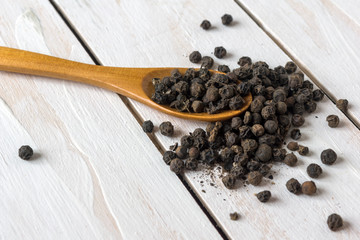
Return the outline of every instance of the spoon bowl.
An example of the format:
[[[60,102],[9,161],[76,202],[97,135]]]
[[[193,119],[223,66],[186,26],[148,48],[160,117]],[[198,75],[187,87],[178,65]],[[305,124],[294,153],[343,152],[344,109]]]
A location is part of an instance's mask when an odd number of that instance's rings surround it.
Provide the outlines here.
[[[150,99],[154,91],[154,87],[152,83],[152,78],[162,78],[169,75],[174,68],[132,68],[110,67],[81,63],[32,52],[4,47],[0,47],[0,71],[6,71],[34,75],[69,80],[84,83],[107,89],[133,99],[165,113],[181,118],[204,121],[217,121],[229,119],[242,113],[249,107],[252,100],[251,93],[244,97],[245,102],[240,110],[226,110],[216,114],[198,113],[180,112],[168,106],[158,104]],[[185,74],[186,68],[177,68],[181,74]],[[221,73],[216,71],[211,71],[214,73]]]

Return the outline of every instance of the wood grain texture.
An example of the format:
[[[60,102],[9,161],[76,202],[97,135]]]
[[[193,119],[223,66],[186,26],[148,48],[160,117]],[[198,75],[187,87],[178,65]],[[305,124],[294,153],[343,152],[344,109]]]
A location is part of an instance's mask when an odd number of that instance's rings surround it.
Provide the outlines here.
[[[359,190],[360,173],[359,150],[360,139],[358,129],[326,98],[319,105],[317,111],[306,119],[306,123],[302,130],[303,136],[300,143],[309,147],[311,152],[308,157],[301,157],[297,167],[291,168],[281,165],[274,165],[274,185],[268,179],[259,187],[241,186],[236,190],[226,190],[220,180],[221,171],[217,170],[213,173],[205,169],[197,172],[187,172],[184,176],[201,200],[230,238],[237,239],[302,239],[306,236],[311,239],[355,239],[360,233],[360,209],[354,197]],[[233,1],[209,1],[203,0],[195,1],[104,1],[103,2],[80,0],[76,2],[68,0],[56,0],[57,4],[102,64],[112,66],[149,66],[154,67],[163,66],[196,67],[188,61],[188,54],[197,49],[204,55],[212,55],[214,47],[223,45],[228,51],[228,56],[222,60],[215,59],[217,63],[227,64],[234,68],[239,57],[246,55],[251,56],[254,61],[261,60],[267,61],[271,67],[286,63],[289,59]],[[324,171],[323,177],[315,181],[320,191],[314,196],[294,196],[285,189],[285,182],[293,176],[301,181],[310,180],[306,173],[306,166],[312,162],[319,163],[321,150],[332,148],[339,154],[339,161],[333,166],[322,166]],[[131,101],[134,106],[143,119],[151,119],[157,127],[162,121],[169,120],[174,123],[177,132],[176,136],[170,138],[155,134],[162,147],[166,149],[185,134],[199,127],[205,127],[206,123],[182,120],[157,112],[139,103]],[[341,231],[334,233],[329,230],[326,224],[327,215],[336,212],[343,216],[346,227]],[[272,190],[274,200],[262,205],[253,194],[266,189]],[[330,129],[325,120],[326,116],[335,113],[341,117],[341,125],[336,129]],[[225,12],[234,15],[234,25],[227,27],[222,25],[220,18]],[[199,26],[203,19],[209,19],[214,27],[208,31],[203,31]],[[231,221],[228,214],[237,210],[241,215],[240,221]]]
[[[336,5],[333,0],[303,1],[293,0],[277,1],[275,8],[273,2],[263,0],[259,1],[243,0],[238,0],[258,21],[269,34],[292,55],[294,59],[301,64],[303,69],[310,73],[316,79],[316,83],[320,86],[335,100],[345,98],[349,100],[349,115],[360,127],[360,97],[358,93],[360,86],[358,79],[360,72],[359,68],[360,60],[360,55],[359,38],[360,40],[359,4],[354,1],[338,1]]]
[[[0,224],[0,239],[159,239],[220,238],[219,234],[176,175],[172,174],[164,164],[160,154],[117,94],[83,84],[10,73],[0,72]],[[90,58],[49,2],[16,0],[0,8],[0,45],[33,51],[91,64]],[[17,155],[18,148],[25,144],[32,146],[36,154],[33,161],[23,161]],[[198,231],[200,226],[207,231]]]

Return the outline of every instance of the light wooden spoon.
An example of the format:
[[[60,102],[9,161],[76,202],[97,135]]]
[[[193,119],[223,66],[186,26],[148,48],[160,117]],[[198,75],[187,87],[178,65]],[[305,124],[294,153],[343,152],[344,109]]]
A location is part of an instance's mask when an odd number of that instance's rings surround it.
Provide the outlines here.
[[[130,68],[108,67],[81,63],[32,52],[4,47],[0,47],[0,70],[4,71],[35,75],[68,80],[84,83],[110,90],[145,104],[153,108],[168,114],[181,118],[205,121],[216,121],[228,119],[245,111],[249,106],[252,100],[251,93],[245,97],[245,102],[241,109],[235,111],[231,110],[224,111],[216,114],[180,112],[170,107],[158,104],[151,100],[151,96],[154,92],[154,88],[152,84],[152,79],[156,77],[161,78],[169,75],[174,68]],[[183,75],[187,68],[177,68]]]

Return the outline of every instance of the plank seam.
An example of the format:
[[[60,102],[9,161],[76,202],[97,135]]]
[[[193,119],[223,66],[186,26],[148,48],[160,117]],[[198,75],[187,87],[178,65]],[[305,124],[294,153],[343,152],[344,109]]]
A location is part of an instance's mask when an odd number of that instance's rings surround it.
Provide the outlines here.
[[[308,68],[297,58],[292,54],[291,54],[290,50],[286,48],[282,42],[268,30],[266,28],[256,16],[239,0],[234,0],[237,5],[247,14],[264,33],[283,51],[301,70],[301,71],[305,73],[318,88],[322,90],[325,95],[330,99],[333,104],[336,104],[336,98],[328,91],[326,89]],[[360,130],[360,123],[356,118],[352,116],[347,112],[342,112],[356,128]]]
[[[50,3],[72,33],[96,65],[103,65],[96,55],[91,49],[86,42],[81,36],[79,32],[76,30],[75,26],[72,25],[70,20],[66,18],[66,16],[61,10],[57,4],[53,0],[49,0]],[[215,218],[211,215],[209,211],[201,201],[185,178],[181,175],[177,175],[179,179],[190,194],[203,212],[207,217],[213,226],[218,232],[223,239],[228,240],[229,238],[228,236],[218,223],[216,222]],[[117,94],[140,125],[141,127],[144,120],[133,106],[127,97]],[[154,134],[147,134],[150,139],[155,146],[162,155],[165,151]]]

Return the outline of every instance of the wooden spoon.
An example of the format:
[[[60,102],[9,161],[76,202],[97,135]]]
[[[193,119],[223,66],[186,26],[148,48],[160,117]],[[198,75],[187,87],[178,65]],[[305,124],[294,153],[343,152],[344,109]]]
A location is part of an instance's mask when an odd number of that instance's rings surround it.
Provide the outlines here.
[[[205,121],[216,121],[228,119],[237,115],[245,111],[249,106],[252,100],[251,93],[245,97],[245,102],[241,109],[235,111],[231,110],[224,111],[216,114],[180,112],[170,107],[158,104],[151,100],[151,96],[154,92],[154,88],[152,84],[152,79],[156,77],[161,78],[169,75],[174,68],[130,68],[108,67],[81,63],[32,52],[4,47],[0,47],[0,70],[4,71],[35,75],[54,78],[63,79],[84,83],[110,90],[145,104],[153,108],[168,114],[181,118]],[[187,68],[178,68],[183,75]]]

